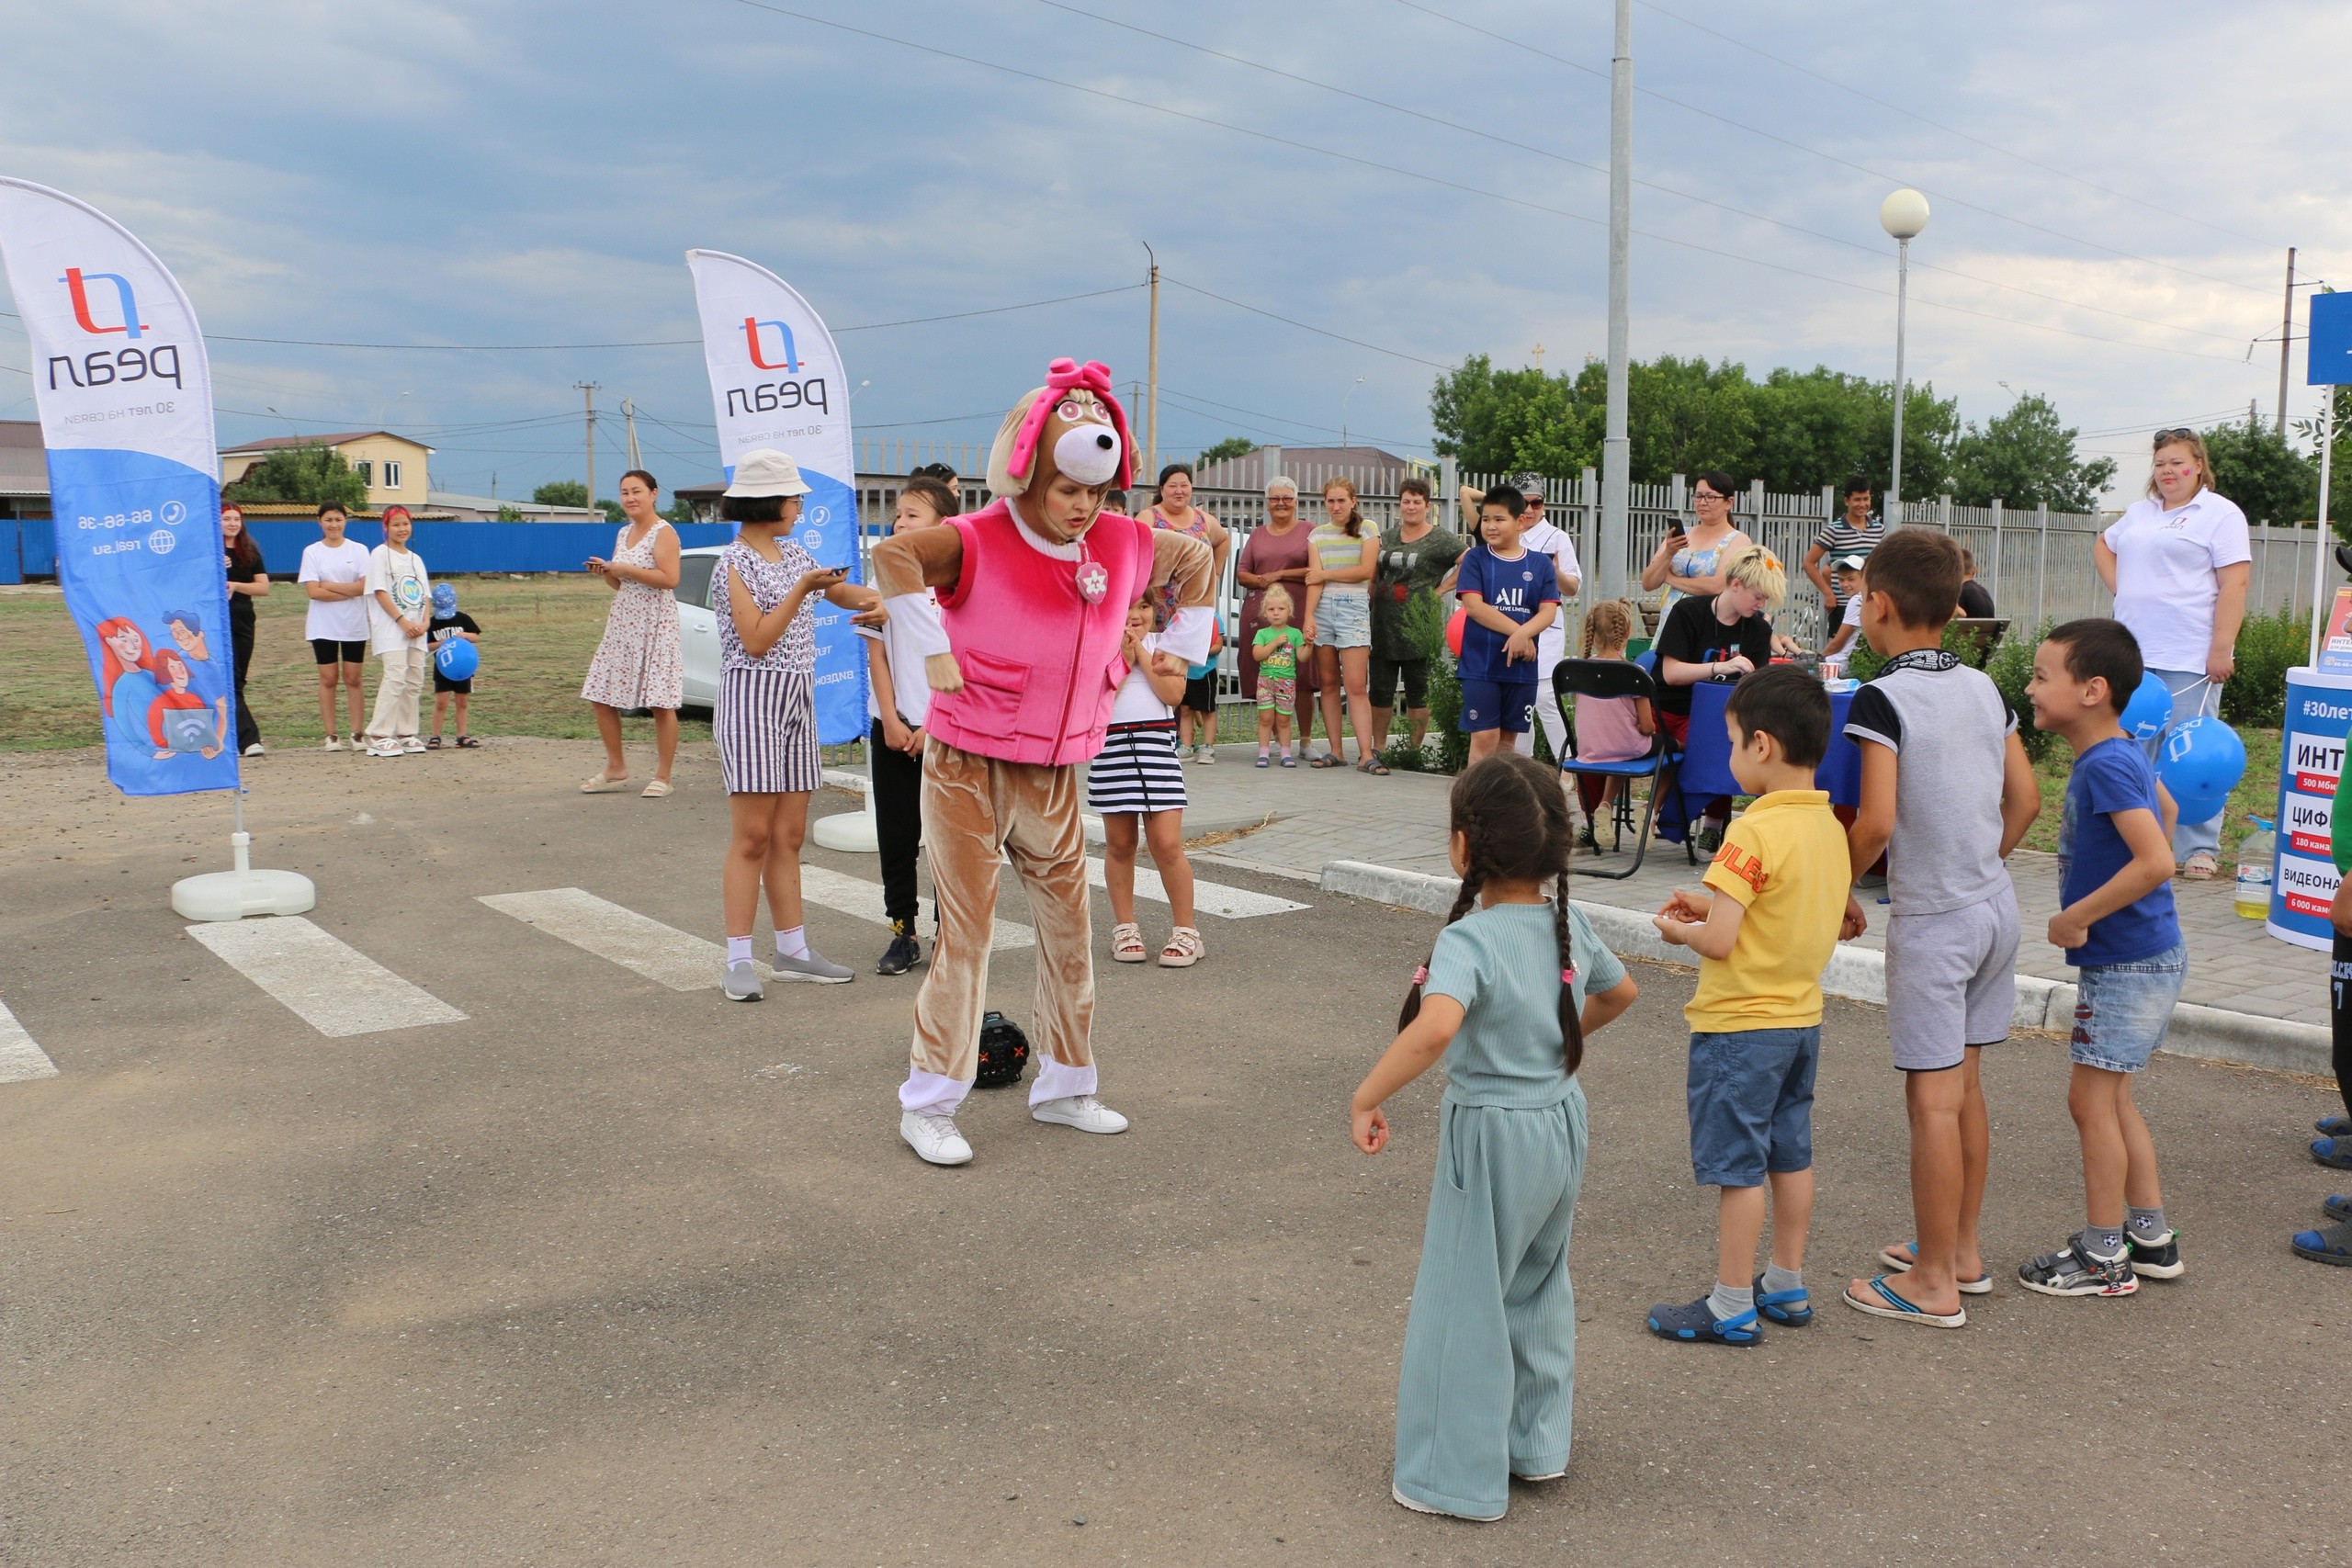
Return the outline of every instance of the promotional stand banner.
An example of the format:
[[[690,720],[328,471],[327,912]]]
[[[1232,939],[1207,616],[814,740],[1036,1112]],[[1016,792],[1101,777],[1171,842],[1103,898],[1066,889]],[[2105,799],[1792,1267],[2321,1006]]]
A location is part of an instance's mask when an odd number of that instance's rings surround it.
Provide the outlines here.
[[[741,454],[765,447],[790,455],[810,489],[791,537],[824,567],[847,567],[853,581],[862,581],[848,392],[837,348],[819,315],[787,283],[762,266],[734,254],[698,249],[685,253],[695,291],[724,471],[730,480]],[[867,679],[863,640],[854,635],[847,610],[812,600],[816,642],[815,685],[819,739],[834,746],[867,736]]]
[[[161,795],[237,788],[239,774],[216,448],[206,350],[190,303],[162,262],[128,231],[80,200],[33,183],[0,176],[0,254],[30,346],[30,372],[47,453],[61,587],[85,642],[104,719],[108,778],[126,795]]]

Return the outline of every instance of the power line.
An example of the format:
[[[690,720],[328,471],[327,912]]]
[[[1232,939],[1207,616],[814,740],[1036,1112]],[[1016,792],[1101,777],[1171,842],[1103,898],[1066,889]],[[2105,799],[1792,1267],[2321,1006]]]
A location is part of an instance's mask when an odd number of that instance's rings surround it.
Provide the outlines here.
[[[614,350],[702,345],[702,338],[575,344],[399,344],[289,339],[205,333],[207,342],[361,350],[404,350],[447,352],[520,352]],[[1022,303],[888,321],[855,324],[830,329],[837,335],[1020,311],[1129,292],[1148,287],[1141,282]],[[0,311],[12,319],[21,319],[16,312]]]
[[[1885,99],[1672,11],[1649,0],[1638,0],[1645,8],[1777,64],[1957,138],[2111,197],[2132,203],[2166,217],[2191,223],[2260,245],[2273,243],[2144,200],[1924,116],[1900,103]]]
[[[737,0],[738,4],[959,63],[978,66],[1015,77],[1058,87],[1127,107],[1168,116],[1434,186],[1477,196],[1597,227],[1603,226],[1607,220],[1564,209],[1306,142],[1187,111],[1049,76],[1031,71],[899,38],[758,0]],[[1893,291],[1736,252],[1702,244],[1663,233],[1638,229],[1634,231],[1643,237],[1676,247],[1892,299]],[[2213,359],[2242,366],[2242,360],[2185,349],[2107,337],[2059,326],[1920,299],[1914,301],[1925,307],[1939,309],[2040,331],[2051,332],[2109,344]],[[1352,339],[1345,340],[1386,355],[1397,352]],[[1451,368],[1432,361],[1420,360],[1440,368]],[[1411,5],[1413,0],[1397,0],[1401,4]]]
[[[1434,360],[1399,351],[1325,329],[1245,303],[1180,280],[1162,271],[1162,282],[1255,315],[1276,321],[1312,333],[1440,370],[1453,370],[1453,363]]]
[[[1093,12],[1058,0],[1035,0],[1038,4],[1258,72],[1595,174],[1608,175],[1606,166],[1491,132],[1402,104],[1319,80]],[[1984,285],[2138,323],[2235,344],[2243,341],[2239,334],[2214,332],[2167,321],[2148,321],[2145,317],[1928,262],[1915,261],[1915,265]],[[1635,175],[1634,183],[1647,189],[1878,257],[1884,256],[1883,247],[1829,233]]]
[[[1947,192],[1930,190],[1927,193],[1971,210],[2074,243],[2206,281],[2258,294],[2267,294],[2267,288],[2209,275],[2062,231],[1965,199]],[[1644,86],[1635,90],[1659,101],[1876,178],[1900,185],[1909,183],[1895,176]],[[1606,73],[1410,0],[1395,0],[1406,7],[1587,74],[1606,80]]]

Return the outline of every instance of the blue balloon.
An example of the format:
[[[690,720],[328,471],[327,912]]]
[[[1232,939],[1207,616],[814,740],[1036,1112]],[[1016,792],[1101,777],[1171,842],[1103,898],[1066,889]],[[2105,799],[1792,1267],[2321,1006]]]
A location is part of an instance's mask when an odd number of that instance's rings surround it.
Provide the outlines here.
[[[2165,739],[2156,765],[2157,775],[2180,806],[2182,821],[2206,821],[2218,812],[2247,766],[2245,749],[2234,731],[2216,717],[2199,716],[2176,728]]]
[[[2154,740],[2161,735],[2170,721],[2173,706],[2172,694],[2161,677],[2149,671],[2121,712],[2120,721],[2127,735],[2142,742]]]
[[[479,668],[479,653],[474,644],[461,636],[452,635],[442,642],[435,651],[435,662],[439,672],[446,680],[459,681],[469,679]]]

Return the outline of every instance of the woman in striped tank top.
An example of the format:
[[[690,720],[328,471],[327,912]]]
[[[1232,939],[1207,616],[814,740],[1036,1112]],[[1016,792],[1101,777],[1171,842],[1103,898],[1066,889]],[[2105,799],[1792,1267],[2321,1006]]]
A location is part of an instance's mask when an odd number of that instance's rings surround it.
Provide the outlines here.
[[[740,528],[714,568],[712,596],[723,660],[713,720],[733,831],[722,874],[722,899],[728,935],[725,996],[738,1001],[759,1001],[764,993],[751,952],[763,886],[775,925],[775,953],[770,966],[778,979],[839,984],[854,978],[851,969],[820,957],[806,942],[798,859],[807,827],[808,795],[822,783],[814,707],[814,620],[808,601],[814,595],[862,612],[879,604],[875,591],[845,582],[846,569],[824,569],[789,536],[808,490],[789,456],[770,448],[745,453],[721,502],[721,516]]]

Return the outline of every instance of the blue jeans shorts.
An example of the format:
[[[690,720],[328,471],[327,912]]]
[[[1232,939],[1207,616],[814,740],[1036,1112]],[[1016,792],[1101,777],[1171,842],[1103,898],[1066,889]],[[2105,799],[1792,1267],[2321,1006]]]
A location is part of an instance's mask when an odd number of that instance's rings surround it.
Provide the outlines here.
[[[2163,953],[2134,962],[2081,967],[2077,972],[2078,997],[2070,1044],[2070,1059],[2075,1064],[2110,1072],[2137,1073],[2162,1043],[2185,981],[2188,953],[2183,943]]]
[[[1534,681],[1505,682],[1465,678],[1459,682],[1461,693],[1460,728],[1464,735],[1497,729],[1512,734],[1528,732],[1539,691]]]
[[[1791,1173],[1811,1168],[1811,1118],[1821,1031],[1815,1026],[1691,1034],[1688,1100],[1694,1178],[1699,1185],[1740,1188],[1762,1186],[1768,1173]]]

